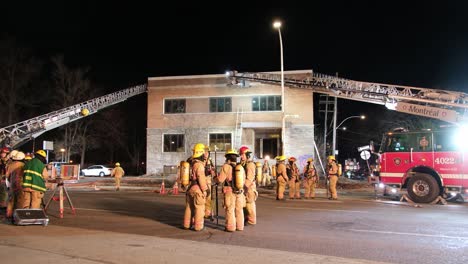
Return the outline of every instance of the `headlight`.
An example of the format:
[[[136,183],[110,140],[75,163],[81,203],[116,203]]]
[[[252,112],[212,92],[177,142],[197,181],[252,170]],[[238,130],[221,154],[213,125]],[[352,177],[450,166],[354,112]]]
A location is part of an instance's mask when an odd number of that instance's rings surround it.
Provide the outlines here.
[[[379,183],[379,188],[384,188],[386,186],[382,183]]]
[[[397,193],[397,189],[393,188],[391,190],[392,193]]]

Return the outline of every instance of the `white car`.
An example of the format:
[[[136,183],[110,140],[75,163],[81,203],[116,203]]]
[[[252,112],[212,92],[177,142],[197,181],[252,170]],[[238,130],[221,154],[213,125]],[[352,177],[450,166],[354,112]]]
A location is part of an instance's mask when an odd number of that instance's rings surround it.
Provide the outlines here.
[[[106,176],[110,176],[111,172],[111,169],[106,167],[102,165],[94,165],[82,170],[81,171],[81,175],[86,176],[98,176],[102,177]]]

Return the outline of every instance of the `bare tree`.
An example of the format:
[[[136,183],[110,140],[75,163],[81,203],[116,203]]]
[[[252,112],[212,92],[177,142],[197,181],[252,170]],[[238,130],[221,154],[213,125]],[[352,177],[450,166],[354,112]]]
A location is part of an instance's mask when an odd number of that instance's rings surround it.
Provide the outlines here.
[[[71,69],[65,65],[63,56],[57,56],[52,58],[52,61],[55,67],[53,74],[53,82],[55,89],[55,103],[62,108],[85,101],[93,97],[95,94],[90,81],[87,77],[88,69],[83,68]],[[81,119],[66,125],[61,128],[64,132],[63,148],[66,150],[66,161],[69,161],[72,154],[81,154],[81,164],[83,167],[84,160],[84,156],[87,144],[87,135],[91,120],[87,119]]]
[[[34,93],[35,89],[31,89],[32,85],[38,81],[42,65],[40,61],[32,57],[28,49],[20,47],[13,38],[8,38],[0,41],[0,101],[3,113],[0,117],[0,124],[7,125],[20,121],[24,117],[21,113],[21,108],[29,108],[34,107],[34,103],[38,103],[38,97],[39,93]]]

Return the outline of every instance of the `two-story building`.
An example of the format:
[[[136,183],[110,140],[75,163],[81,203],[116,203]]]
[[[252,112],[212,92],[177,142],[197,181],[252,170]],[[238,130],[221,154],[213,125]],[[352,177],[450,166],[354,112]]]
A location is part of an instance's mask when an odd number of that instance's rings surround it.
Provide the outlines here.
[[[192,155],[192,147],[197,143],[202,143],[210,147],[212,159],[216,156],[217,166],[223,165],[225,151],[231,148],[239,149],[243,145],[247,146],[253,151],[256,161],[275,157],[282,154],[296,157],[302,167],[307,159],[314,156],[313,93],[309,89],[292,88],[284,87],[284,105],[282,101],[282,90],[280,85],[252,82],[246,87],[231,85],[224,74],[212,75],[154,77],[148,78],[148,112],[147,135],[147,174],[162,173],[164,166],[175,166]],[[286,71],[285,76],[295,78],[306,78],[312,74],[311,70]]]

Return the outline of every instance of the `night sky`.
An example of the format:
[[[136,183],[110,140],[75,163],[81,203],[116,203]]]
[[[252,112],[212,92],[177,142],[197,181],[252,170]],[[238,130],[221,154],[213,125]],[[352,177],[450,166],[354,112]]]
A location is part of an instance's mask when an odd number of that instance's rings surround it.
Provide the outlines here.
[[[72,66],[90,66],[92,80],[116,90],[122,89],[134,84],[145,83],[148,77],[180,75],[213,74],[223,73],[227,70],[250,71],[276,71],[280,69],[279,43],[277,31],[272,28],[272,22],[278,17],[283,23],[284,60],[285,70],[313,69],[318,72],[332,74],[355,80],[463,91],[467,92],[468,74],[468,5],[466,1],[389,1],[385,4],[381,1],[284,1],[283,5],[275,4],[270,1],[227,1],[205,4],[200,1],[165,3],[160,1],[150,4],[131,0],[128,4],[98,1],[67,1],[51,4],[43,1],[26,4],[22,0],[20,4],[2,4],[0,37],[13,36],[24,46],[31,47],[37,56],[46,59],[56,54],[64,54],[66,63]],[[375,111],[374,106],[361,103],[352,103],[340,101],[340,120],[349,115]]]

